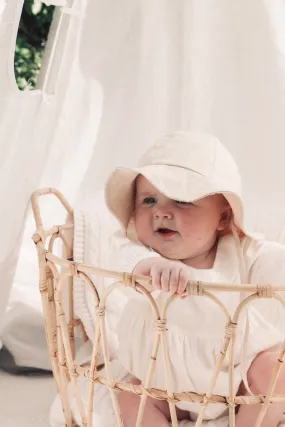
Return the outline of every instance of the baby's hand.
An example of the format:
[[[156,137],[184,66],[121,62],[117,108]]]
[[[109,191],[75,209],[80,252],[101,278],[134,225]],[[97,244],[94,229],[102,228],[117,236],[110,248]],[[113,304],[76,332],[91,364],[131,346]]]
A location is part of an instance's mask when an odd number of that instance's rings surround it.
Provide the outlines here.
[[[180,294],[184,293],[187,285],[188,278],[186,270],[182,263],[178,261],[171,261],[163,259],[159,259],[152,267],[150,270],[150,275],[152,278],[152,284],[154,289],[163,291],[168,292]]]
[[[184,293],[187,285],[188,277],[186,269],[183,263],[179,261],[173,261],[162,258],[155,257],[140,261],[134,269],[134,273],[137,274],[149,275],[152,279],[152,287],[146,285],[145,288],[149,291],[158,290],[162,290],[162,291],[180,294]]]

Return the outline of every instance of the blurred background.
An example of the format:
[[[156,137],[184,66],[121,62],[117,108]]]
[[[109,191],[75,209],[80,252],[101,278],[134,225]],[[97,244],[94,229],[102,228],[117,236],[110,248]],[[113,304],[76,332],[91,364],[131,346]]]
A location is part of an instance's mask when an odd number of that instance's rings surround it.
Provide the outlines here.
[[[16,81],[20,90],[35,89],[37,84],[37,81],[42,63],[43,55],[47,40],[54,12],[55,6],[47,6],[39,0],[28,0],[24,3],[17,35],[14,63]]]

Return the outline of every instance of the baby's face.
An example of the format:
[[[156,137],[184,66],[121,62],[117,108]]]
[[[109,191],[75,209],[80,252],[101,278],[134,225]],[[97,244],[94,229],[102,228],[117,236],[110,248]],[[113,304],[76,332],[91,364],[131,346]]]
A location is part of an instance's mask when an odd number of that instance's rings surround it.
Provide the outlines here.
[[[182,260],[186,263],[192,259],[201,257],[211,250],[215,244],[218,231],[225,228],[225,217],[229,217],[229,213],[230,209],[223,196],[218,194],[206,197],[193,203],[185,203],[169,199],[161,193],[148,181],[142,176],[138,176],[136,183],[136,194],[134,220],[137,234],[140,241],[165,257],[171,259]]]

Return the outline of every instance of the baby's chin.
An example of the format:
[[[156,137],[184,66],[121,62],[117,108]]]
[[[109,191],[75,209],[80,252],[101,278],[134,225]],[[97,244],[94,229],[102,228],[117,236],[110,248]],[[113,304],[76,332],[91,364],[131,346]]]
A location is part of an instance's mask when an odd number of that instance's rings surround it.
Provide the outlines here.
[[[159,245],[155,244],[147,239],[143,241],[143,240],[140,239],[141,242],[146,246],[163,257],[169,259],[174,260],[178,260],[176,261],[183,259],[183,254],[173,251],[173,249],[169,248],[161,247],[161,245]]]

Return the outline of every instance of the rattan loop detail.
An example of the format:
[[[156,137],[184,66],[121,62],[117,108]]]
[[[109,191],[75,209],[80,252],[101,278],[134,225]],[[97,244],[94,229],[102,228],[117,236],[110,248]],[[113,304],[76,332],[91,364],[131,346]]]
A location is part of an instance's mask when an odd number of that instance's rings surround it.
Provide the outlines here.
[[[124,286],[128,287],[132,287],[134,288],[136,283],[135,280],[134,276],[132,274],[125,272],[122,275],[122,282]]]
[[[155,321],[157,330],[159,332],[163,332],[167,331],[166,326],[166,319],[159,319]]]
[[[90,381],[90,382],[95,383],[99,382],[98,381],[98,375],[92,375],[94,376],[89,375],[88,377]]]
[[[267,285],[257,285],[257,292],[259,296],[259,297],[264,298],[271,298],[273,297],[273,293],[272,286],[269,284],[265,284]]]
[[[226,405],[230,408],[234,408],[236,406],[235,402],[230,400],[231,399],[227,397],[226,400]]]
[[[69,262],[68,274],[71,276],[76,276],[78,275],[77,264],[76,262],[72,261]]]
[[[106,308],[104,307],[100,307],[96,308],[96,315],[99,316],[104,316],[106,311]]]
[[[202,404],[206,404],[210,401],[208,397],[206,397],[208,396],[204,394],[203,396],[202,394]]]
[[[170,397],[168,394],[167,397],[167,401],[171,403],[175,404],[179,402],[179,400],[173,397]]]
[[[225,328],[225,338],[230,338],[230,339],[234,337],[237,327],[237,325],[238,324],[230,322],[232,323],[228,323]]]
[[[201,283],[201,282],[188,281],[187,287],[186,290],[188,295],[202,296],[203,294],[203,289]]]
[[[40,280],[39,283],[39,288],[41,293],[44,293],[48,291],[48,288],[46,279],[42,280]]]
[[[78,377],[78,374],[75,369],[73,369],[69,371],[69,375],[72,377],[76,377],[74,378]]]
[[[56,360],[57,360],[58,356],[58,352],[56,351],[52,352],[50,352],[50,358]]]

